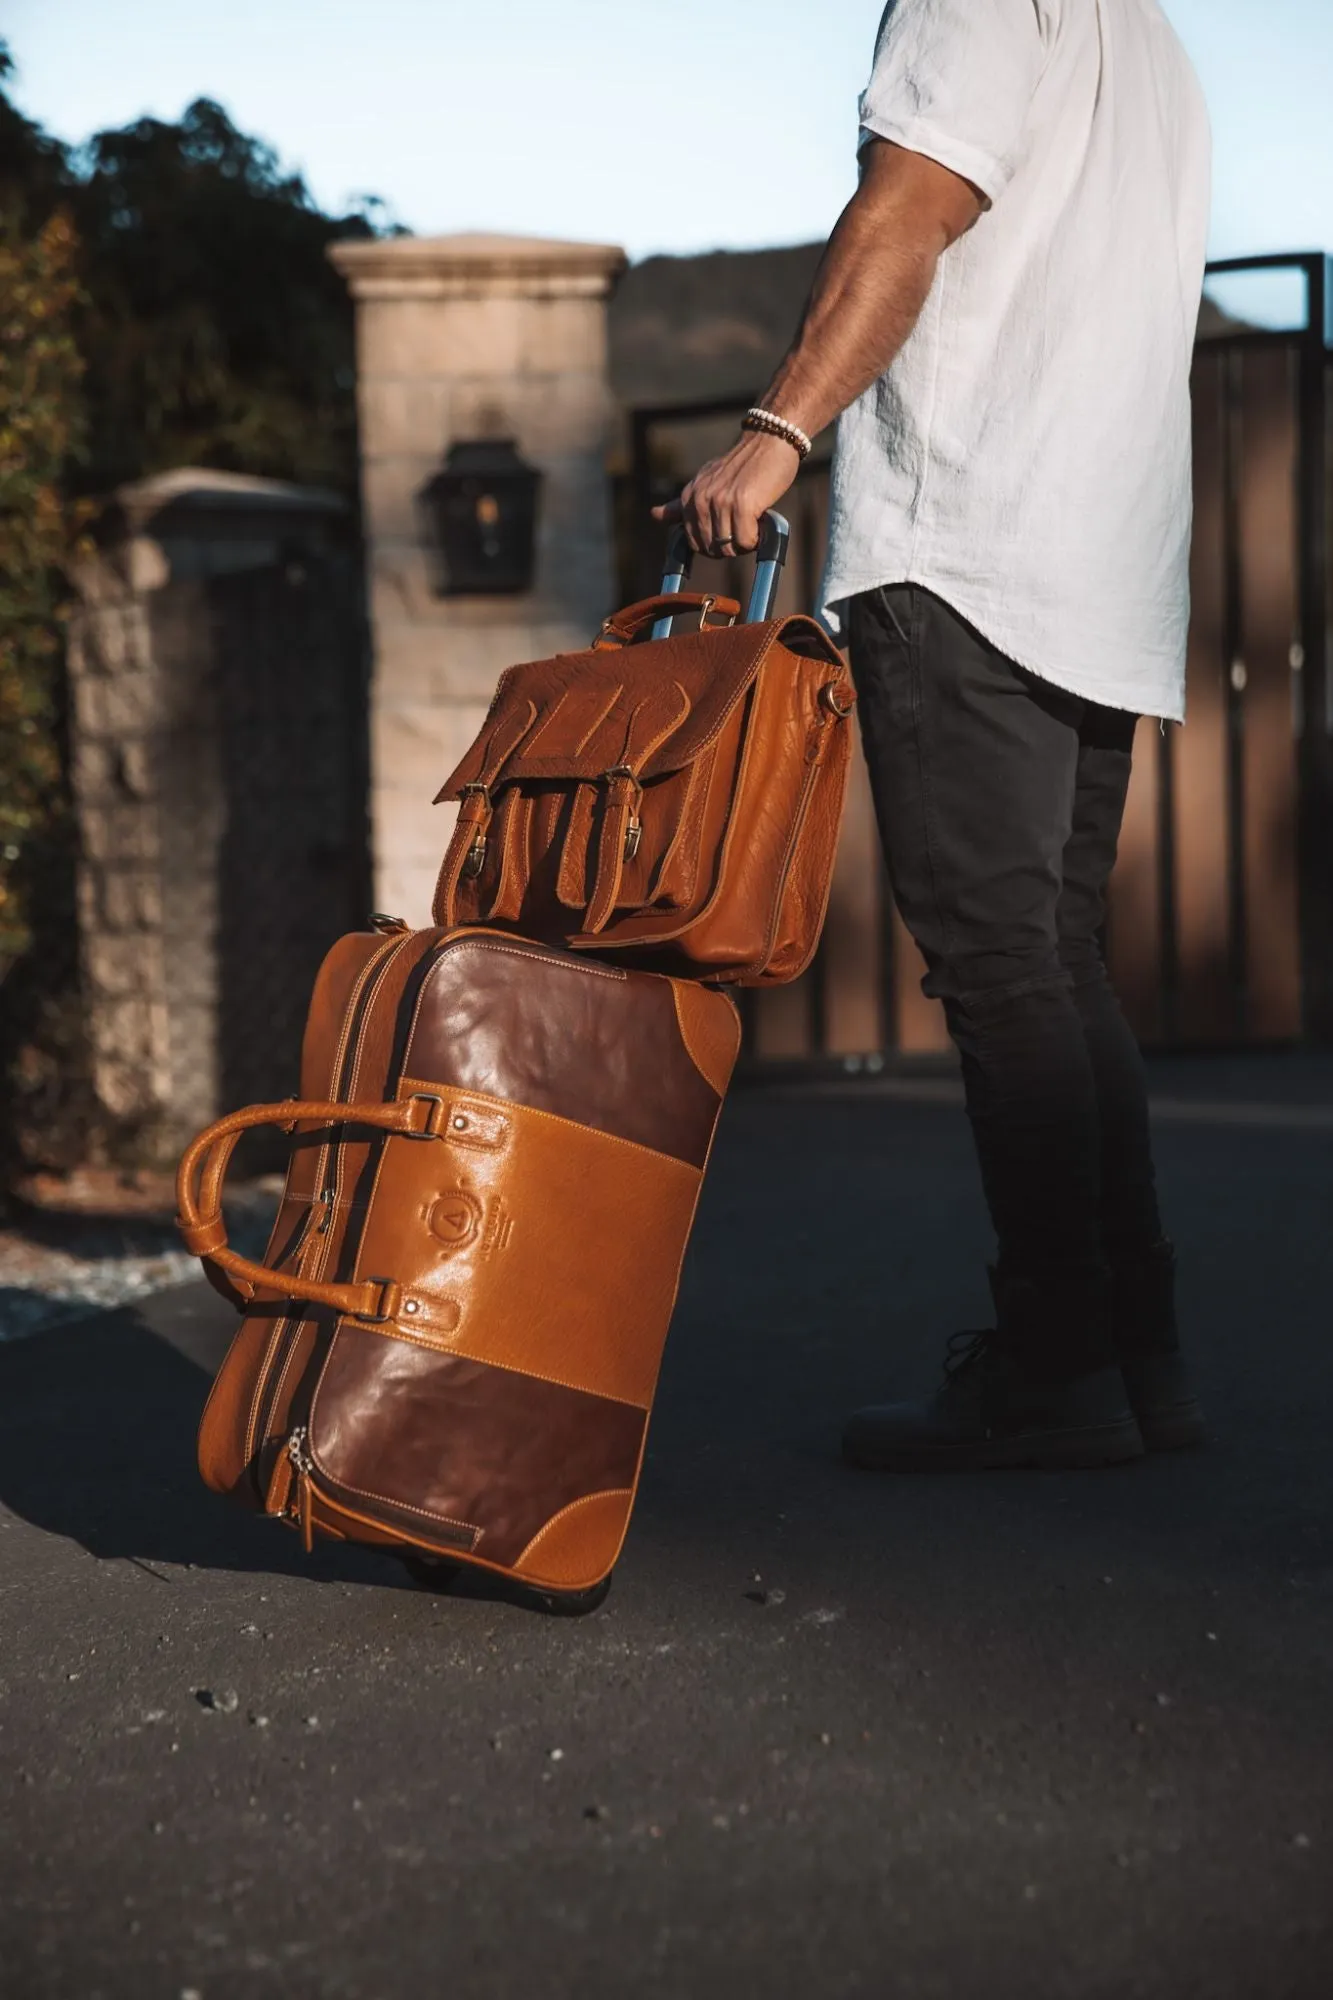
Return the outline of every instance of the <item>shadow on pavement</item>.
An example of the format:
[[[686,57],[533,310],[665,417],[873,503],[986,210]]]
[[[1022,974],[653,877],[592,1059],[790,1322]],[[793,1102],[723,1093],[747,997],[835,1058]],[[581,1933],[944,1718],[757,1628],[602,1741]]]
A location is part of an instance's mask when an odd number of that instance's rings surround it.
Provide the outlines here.
[[[295,1538],[274,1522],[250,1518],[203,1487],[193,1457],[195,1434],[208,1389],[235,1322],[229,1308],[200,1285],[190,1283],[138,1305],[0,1346],[0,1502],[34,1525],[79,1544],[96,1558],[233,1570],[401,1582],[396,1563],[326,1543],[307,1559]]]

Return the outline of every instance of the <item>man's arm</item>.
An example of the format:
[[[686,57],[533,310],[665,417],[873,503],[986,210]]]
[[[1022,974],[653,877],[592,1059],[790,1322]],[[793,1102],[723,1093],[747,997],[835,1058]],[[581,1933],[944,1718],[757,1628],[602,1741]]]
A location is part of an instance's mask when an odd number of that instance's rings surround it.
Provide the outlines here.
[[[797,337],[760,403],[794,423],[813,437],[883,373],[909,335],[930,291],[940,254],[976,221],[987,202],[968,181],[927,157],[882,140],[871,140],[863,150],[861,180],[826,246]],[[652,510],[658,521],[683,521],[690,544],[697,552],[727,554],[756,546],[760,514],[783,496],[801,463],[794,445],[766,433],[746,432],[728,453],[703,466],[676,501]]]

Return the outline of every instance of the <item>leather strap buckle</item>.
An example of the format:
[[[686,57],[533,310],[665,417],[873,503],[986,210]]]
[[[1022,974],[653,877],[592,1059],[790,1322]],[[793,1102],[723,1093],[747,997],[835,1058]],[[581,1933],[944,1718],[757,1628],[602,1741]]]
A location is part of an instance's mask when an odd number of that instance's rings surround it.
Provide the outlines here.
[[[414,1139],[437,1139],[442,1134],[445,1111],[445,1099],[436,1093],[413,1092],[405,1101],[409,1105],[419,1104],[426,1107],[424,1121],[419,1129],[414,1126],[406,1128],[400,1135]]]
[[[827,682],[820,688],[819,697],[821,704],[838,719],[845,720],[852,714],[856,699],[854,693],[849,697],[844,694],[837,682]]]
[[[471,879],[479,876],[484,868],[487,850],[487,837],[483,828],[479,828],[468,850],[461,869],[462,877]],[[460,803],[470,795],[478,795],[486,807],[488,821],[491,802],[489,787],[485,783],[472,782],[460,787]]]
[[[401,1285],[390,1279],[371,1277],[361,1281],[365,1284],[380,1287],[375,1311],[356,1311],[352,1316],[361,1322],[376,1325],[388,1323],[396,1319],[401,1309],[403,1293]]]
[[[635,858],[640,848],[642,836],[642,824],[637,810],[632,808],[626,824],[622,853],[623,862],[630,862]],[[642,795],[642,788],[634,772],[629,765],[622,763],[611,767],[602,774],[602,781],[609,786],[616,781],[626,782],[633,786],[635,795],[635,808]]]

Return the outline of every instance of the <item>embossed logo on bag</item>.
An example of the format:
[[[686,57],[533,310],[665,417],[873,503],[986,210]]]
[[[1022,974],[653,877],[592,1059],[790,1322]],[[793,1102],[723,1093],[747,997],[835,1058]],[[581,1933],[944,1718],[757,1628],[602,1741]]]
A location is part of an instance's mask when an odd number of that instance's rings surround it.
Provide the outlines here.
[[[474,1240],[481,1226],[483,1212],[481,1203],[471,1194],[460,1188],[447,1193],[435,1202],[429,1213],[428,1224],[433,1234],[450,1250],[461,1249]]]
[[[512,1215],[503,1201],[497,1200],[487,1217],[485,1237],[482,1248],[484,1254],[489,1255],[497,1251],[507,1249],[512,1237],[514,1225]]]

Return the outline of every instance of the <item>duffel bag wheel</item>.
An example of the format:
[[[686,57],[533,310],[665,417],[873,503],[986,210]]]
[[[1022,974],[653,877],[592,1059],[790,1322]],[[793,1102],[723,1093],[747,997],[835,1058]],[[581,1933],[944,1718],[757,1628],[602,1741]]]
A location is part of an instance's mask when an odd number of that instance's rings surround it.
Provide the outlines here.
[[[484,1595],[500,1597],[554,1616],[575,1617],[591,1614],[604,1603],[611,1589],[613,1572],[591,1588],[581,1591],[563,1591],[530,1586],[513,1579],[488,1578],[486,1573],[466,1565],[412,1551],[400,1551],[400,1558],[410,1577],[421,1588],[437,1594],[449,1594],[461,1585],[465,1590],[474,1589]]]
[[[552,1615],[570,1617],[587,1615],[596,1610],[605,1602],[612,1585],[613,1572],[585,1591],[557,1591],[534,1589],[529,1592],[531,1600]]]
[[[404,1566],[415,1583],[421,1588],[438,1593],[449,1593],[463,1574],[465,1566],[448,1560],[411,1552],[401,1552],[401,1559]]]

